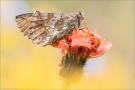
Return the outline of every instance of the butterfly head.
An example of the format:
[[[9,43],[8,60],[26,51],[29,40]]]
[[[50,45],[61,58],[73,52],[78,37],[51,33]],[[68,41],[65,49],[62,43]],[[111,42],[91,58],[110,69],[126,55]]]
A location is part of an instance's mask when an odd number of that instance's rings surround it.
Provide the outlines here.
[[[79,17],[77,18],[81,18],[79,19],[84,20],[84,13],[81,11],[79,11],[77,16]]]
[[[84,18],[84,13],[80,11],[76,14],[77,22],[77,26],[80,30],[82,27],[83,22]]]

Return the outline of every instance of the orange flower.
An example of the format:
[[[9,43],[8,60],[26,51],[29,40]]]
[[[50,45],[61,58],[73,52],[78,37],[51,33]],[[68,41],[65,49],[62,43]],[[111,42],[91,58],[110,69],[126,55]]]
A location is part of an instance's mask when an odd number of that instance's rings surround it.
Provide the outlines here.
[[[60,66],[61,66],[60,73],[59,73],[61,77],[62,77],[64,81],[67,86],[70,86],[71,83],[75,83],[79,81],[83,73],[83,67],[84,67],[87,60],[87,58],[93,58],[98,57],[102,55],[107,52],[107,50],[111,47],[112,43],[105,40],[102,43],[100,37],[98,34],[90,32],[87,28],[80,30],[77,28],[76,28],[72,31],[74,32],[69,33],[66,37],[53,43],[52,42],[52,46],[62,49],[62,58]]]
[[[107,52],[107,50],[111,47],[112,43],[107,41],[108,40],[104,40],[101,44],[101,40],[99,35],[91,32],[87,29],[80,30],[77,28],[75,28],[72,33],[70,33],[63,39],[56,42],[52,44],[54,46],[62,49],[62,54],[64,57],[67,53],[71,53],[77,56],[78,57],[86,56],[88,58],[93,58],[98,57],[102,55]]]

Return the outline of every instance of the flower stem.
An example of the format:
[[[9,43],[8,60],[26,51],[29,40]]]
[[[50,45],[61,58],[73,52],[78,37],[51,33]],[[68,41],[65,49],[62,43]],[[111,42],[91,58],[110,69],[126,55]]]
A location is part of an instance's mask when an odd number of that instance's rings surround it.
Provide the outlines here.
[[[72,53],[68,54],[70,53],[66,54],[67,55],[63,57],[64,61],[61,66],[60,75],[62,78],[64,83],[63,86],[64,89],[69,89],[71,84],[73,83],[77,83],[81,78],[83,74],[83,68],[85,64],[86,60],[86,57],[82,57],[78,58],[75,54],[70,54]]]

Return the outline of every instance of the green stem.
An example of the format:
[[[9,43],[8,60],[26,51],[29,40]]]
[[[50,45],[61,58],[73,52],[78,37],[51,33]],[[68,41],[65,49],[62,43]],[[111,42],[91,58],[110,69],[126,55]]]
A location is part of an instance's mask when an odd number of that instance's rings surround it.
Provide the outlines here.
[[[60,76],[62,77],[64,84],[63,83],[63,88],[68,89],[69,89],[71,84],[73,83],[77,83],[81,78],[83,74],[83,68],[85,64],[86,60],[86,56],[85,58],[84,56],[79,58],[75,55],[73,54],[68,54],[64,57],[64,61],[61,67],[62,67],[60,71]]]

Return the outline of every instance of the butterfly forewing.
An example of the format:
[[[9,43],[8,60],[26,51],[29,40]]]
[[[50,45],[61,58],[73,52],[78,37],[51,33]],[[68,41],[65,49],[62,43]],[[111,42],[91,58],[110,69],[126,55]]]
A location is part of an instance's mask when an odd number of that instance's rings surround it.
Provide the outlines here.
[[[37,11],[33,13],[24,14],[16,16],[16,22],[18,26],[20,29],[20,30],[24,35],[25,36],[32,40],[34,43],[39,44],[45,42],[45,39],[48,33],[48,32],[44,26],[44,16],[38,11]],[[41,46],[43,46],[42,44]]]
[[[77,23],[76,14],[66,14],[60,13],[48,12],[44,12],[36,11],[33,13],[29,13],[16,16],[16,19],[15,20],[17,24],[20,29],[20,30],[24,35],[25,36],[27,37],[35,43],[40,46],[45,46],[52,43],[52,42],[60,39],[66,36],[68,32],[72,30],[75,26]]]

